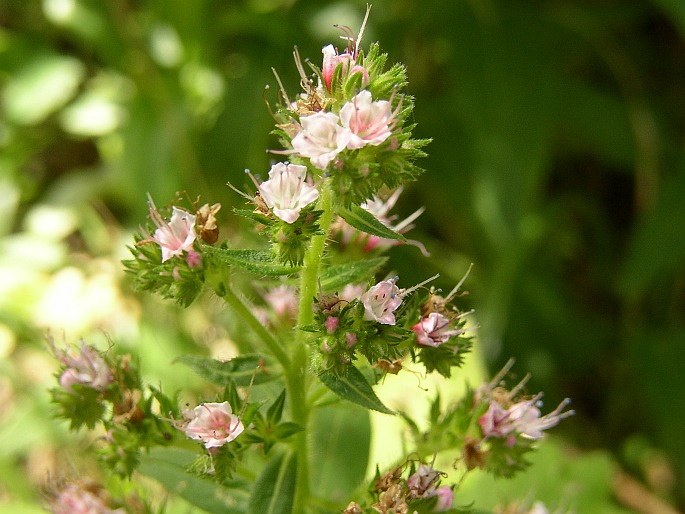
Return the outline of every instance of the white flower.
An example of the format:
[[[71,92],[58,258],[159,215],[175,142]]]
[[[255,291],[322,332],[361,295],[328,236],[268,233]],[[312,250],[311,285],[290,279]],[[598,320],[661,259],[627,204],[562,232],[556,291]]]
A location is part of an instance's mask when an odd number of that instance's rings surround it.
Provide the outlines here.
[[[395,285],[396,279],[388,279],[373,286],[365,293],[360,298],[365,309],[364,320],[373,321],[388,325],[394,325],[396,321],[395,319],[394,312],[400,305],[402,301],[402,297],[400,289]]]
[[[442,314],[433,312],[413,326],[412,329],[417,335],[417,344],[424,346],[428,346],[437,347],[448,341],[452,337],[462,334],[465,330],[456,328],[451,325],[451,320]]]
[[[222,403],[205,403],[185,412],[184,415],[189,421],[187,425],[182,429],[187,436],[196,440],[203,441],[207,449],[216,448],[220,447],[233,440],[244,431],[244,427],[238,416],[233,414],[230,404],[227,401]]]
[[[538,408],[540,395],[530,400],[516,403],[509,408],[509,418],[516,431],[524,437],[528,439],[537,440],[543,438],[543,431],[557,425],[559,421],[573,414],[573,411],[562,412],[565,407],[570,403],[570,399],[565,399],[555,410],[543,416]]]
[[[296,221],[299,217],[301,209],[318,199],[319,193],[316,188],[306,183],[307,168],[301,165],[278,163],[273,165],[269,173],[270,179],[260,184],[259,189],[262,198],[277,217],[290,224]]]
[[[158,228],[152,236],[152,240],[161,246],[162,252],[162,263],[175,256],[180,256],[184,251],[188,252],[192,250],[194,242],[196,238],[195,225],[196,216],[176,207],[173,207],[171,220],[167,223],[155,208],[150,199],[150,217]]]
[[[395,123],[390,102],[383,100],[374,102],[369,91],[363,90],[341,108],[339,116],[343,127],[349,129],[351,134],[347,145],[348,149],[358,149],[368,144],[376,146],[384,142],[392,133]]]
[[[293,149],[301,156],[310,158],[313,165],[320,169],[325,169],[328,165],[340,152],[346,148],[350,138],[350,131],[339,124],[338,116],[330,112],[318,112],[312,115],[300,117],[300,124],[302,129],[292,140]]]

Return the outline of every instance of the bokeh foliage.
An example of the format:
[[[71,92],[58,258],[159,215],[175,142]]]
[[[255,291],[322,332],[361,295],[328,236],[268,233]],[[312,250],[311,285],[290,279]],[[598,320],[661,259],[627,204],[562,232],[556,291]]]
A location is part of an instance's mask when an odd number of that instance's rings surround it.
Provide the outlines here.
[[[438,271],[450,287],[474,261],[470,303],[478,310],[480,348],[494,371],[512,354],[534,375],[531,390],[546,390],[550,405],[564,396],[572,396],[577,416],[566,425],[566,436],[582,449],[605,448],[656,493],[685,507],[685,447],[682,443],[685,395],[681,380],[685,350],[685,118],[685,3],[679,0],[584,1],[580,0],[377,0],[364,41],[380,40],[392,60],[407,63],[410,93],[416,97],[417,137],[434,138],[421,165],[429,171],[405,193],[404,212],[427,205],[412,238],[423,240],[433,255],[430,271],[415,252],[397,249],[403,283],[414,283]],[[18,411],[31,419],[46,408],[40,378],[29,385],[21,363],[41,346],[41,331],[66,317],[42,315],[44,302],[66,302],[54,282],[78,275],[83,291],[93,282],[122,281],[116,264],[130,229],[144,220],[146,192],[163,205],[181,190],[227,206],[243,201],[223,185],[245,183],[244,168],[265,175],[269,162],[271,117],[265,102],[277,102],[273,66],[292,93],[299,84],[292,65],[292,44],[297,43],[300,54],[319,63],[321,46],[340,35],[331,25],[342,22],[357,30],[365,3],[304,0],[1,0],[0,5],[0,272],[0,322],[7,389],[37,403]],[[133,344],[155,335],[156,345],[172,345],[171,355],[198,344],[197,333],[149,300],[131,309],[126,293],[108,293],[126,316],[71,306],[92,321],[67,325],[71,338],[102,329]],[[29,443],[0,455],[5,465],[20,463]],[[667,462],[659,480],[653,479],[655,462]],[[153,371],[161,377],[178,374],[159,365]],[[223,226],[224,234],[237,233],[236,224]],[[43,439],[61,440],[62,432]],[[18,488],[28,495],[28,482]]]

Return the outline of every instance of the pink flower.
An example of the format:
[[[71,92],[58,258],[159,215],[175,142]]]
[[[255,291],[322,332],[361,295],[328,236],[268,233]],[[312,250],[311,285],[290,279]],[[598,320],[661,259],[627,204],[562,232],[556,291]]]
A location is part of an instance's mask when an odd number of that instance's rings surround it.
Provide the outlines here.
[[[53,514],[125,514],[125,510],[121,509],[111,510],[100,497],[85,489],[73,484],[68,486],[63,490],[59,494],[51,503],[50,508]]]
[[[494,437],[505,437],[514,430],[514,426],[510,419],[510,415],[509,411],[502,408],[499,403],[493,400],[490,403],[488,410],[478,420],[478,422],[485,438]]]
[[[400,305],[402,301],[402,297],[400,289],[395,284],[397,278],[382,281],[373,286],[365,293],[360,298],[365,309],[364,320],[373,321],[388,325],[394,325],[396,321],[395,319],[394,312]]]
[[[63,372],[59,379],[60,385],[67,390],[71,390],[72,386],[76,384],[80,384],[103,392],[113,380],[113,374],[107,364],[97,351],[82,341],[80,352],[78,354],[73,351],[61,355],[60,360],[69,367]]]
[[[196,216],[176,207],[172,207],[172,216],[170,222],[167,223],[159,213],[150,199],[149,203],[150,217],[158,228],[150,239],[159,244],[162,250],[162,263],[175,256],[180,256],[184,251],[189,252],[193,249],[193,245],[196,238],[195,225]]]
[[[347,145],[348,149],[358,149],[368,145],[378,146],[392,134],[392,130],[396,124],[390,102],[384,100],[373,102],[370,91],[364,90],[359,93],[342,107],[339,114],[342,126],[349,129],[351,133]]]
[[[273,310],[278,317],[288,317],[293,318],[297,315],[298,299],[296,291],[294,287],[285,285],[281,285],[270,290],[264,294],[264,298],[267,303]]]
[[[218,448],[233,440],[244,431],[244,426],[238,417],[233,414],[230,404],[227,401],[222,403],[205,403],[185,412],[184,415],[189,421],[186,426],[182,429],[187,436],[195,440],[202,441],[207,449]]]
[[[427,492],[430,497],[435,490],[435,486],[442,474],[429,465],[421,464],[418,468],[415,473],[410,476],[407,480],[407,484],[412,493],[416,497],[425,497]]]
[[[539,395],[530,400],[516,403],[509,408],[509,417],[515,429],[525,438],[535,440],[543,438],[543,431],[557,425],[559,421],[573,414],[573,411],[569,411],[563,412],[563,409],[570,403],[570,399],[565,399],[555,410],[543,416],[538,408],[540,395]]]
[[[417,335],[417,345],[437,347],[448,341],[452,337],[462,334],[464,330],[456,328],[450,325],[451,321],[445,316],[439,313],[433,312],[413,326],[412,329]]]
[[[277,217],[290,224],[296,221],[299,217],[301,209],[318,199],[319,193],[317,189],[306,183],[307,167],[288,163],[278,163],[273,165],[269,173],[269,179],[259,185],[259,191],[264,201]]]
[[[322,73],[322,77],[328,91],[331,92],[332,81],[335,71],[338,66],[342,66],[342,76],[345,76],[349,69],[350,75],[357,73],[362,73],[362,81],[361,88],[365,87],[369,82],[369,77],[368,72],[363,66],[355,64],[356,56],[347,52],[338,54],[334,46],[329,44],[322,49],[323,56]],[[350,64],[352,64],[352,68],[350,69]]]
[[[350,136],[350,131],[339,124],[338,116],[330,112],[318,112],[312,115],[300,117],[300,124],[302,129],[292,140],[293,149],[301,156],[310,158],[313,165],[320,169],[324,170],[348,144]]]

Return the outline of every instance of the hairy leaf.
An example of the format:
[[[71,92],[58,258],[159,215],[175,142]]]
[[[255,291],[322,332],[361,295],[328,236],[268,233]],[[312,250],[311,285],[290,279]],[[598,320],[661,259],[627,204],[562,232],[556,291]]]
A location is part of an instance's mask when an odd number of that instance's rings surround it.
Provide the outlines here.
[[[225,386],[232,381],[239,386],[248,386],[251,382],[254,375],[254,385],[266,383],[275,380],[280,374],[270,357],[263,357],[259,355],[242,355],[227,361],[222,361],[207,357],[191,355],[184,355],[175,360],[186,365],[202,378],[217,385]]]
[[[324,291],[336,291],[348,284],[367,281],[369,277],[387,262],[387,257],[379,257],[358,261],[354,261],[328,267],[322,270],[321,277],[321,286]]]
[[[349,209],[343,208],[339,208],[339,214],[353,227],[368,234],[387,239],[406,241],[406,238],[400,234],[385,226],[372,214],[359,206],[353,205]]]
[[[274,260],[274,256],[271,252],[263,250],[238,250],[205,246],[202,250],[223,265],[238,267],[251,272],[263,275],[276,276],[290,275],[299,271],[300,267],[285,265]]]
[[[321,381],[330,389],[343,399],[345,399],[369,409],[388,414],[394,414],[394,412],[385,406],[376,395],[371,386],[361,372],[355,366],[349,365],[345,375],[340,377],[330,373],[325,373],[320,376]]]

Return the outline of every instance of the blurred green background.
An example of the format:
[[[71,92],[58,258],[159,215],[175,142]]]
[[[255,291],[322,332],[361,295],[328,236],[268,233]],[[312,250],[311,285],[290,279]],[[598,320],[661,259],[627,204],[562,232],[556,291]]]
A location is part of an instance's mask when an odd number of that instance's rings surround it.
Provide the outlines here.
[[[650,513],[643,501],[660,499],[685,510],[685,200],[685,3],[681,0],[375,0],[364,41],[378,40],[393,61],[407,63],[418,137],[433,137],[422,180],[407,187],[397,211],[407,215],[423,204],[427,207],[411,237],[423,241],[433,256],[427,261],[413,248],[394,248],[395,267],[407,286],[439,271],[441,287],[449,289],[474,262],[467,302],[477,310],[479,352],[492,373],[513,355],[519,375],[532,371],[531,391],[545,390],[548,409],[568,395],[577,414],[557,430],[582,455],[599,451],[639,483],[639,500],[620,499],[626,506]],[[46,328],[69,341],[84,336],[134,347],[151,378],[193,390],[198,381],[170,364],[172,356],[202,348],[219,357],[231,347],[214,304],[182,313],[158,300],[133,296],[119,264],[133,231],[145,218],[147,191],[162,206],[182,190],[222,205],[223,237],[234,237],[239,227],[229,208],[243,201],[224,184],[244,185],[244,168],[265,175],[276,141],[269,136],[273,121],[265,102],[277,102],[273,66],[293,95],[299,87],[291,50],[320,64],[321,47],[340,36],[333,23],[348,25],[356,32],[364,16],[364,1],[283,0],[0,0],[0,438],[0,499],[30,508],[35,502],[34,486],[59,456],[56,447],[68,440],[66,430],[49,425],[47,389],[54,369],[43,343]],[[621,497],[620,487],[607,482],[608,494]]]

